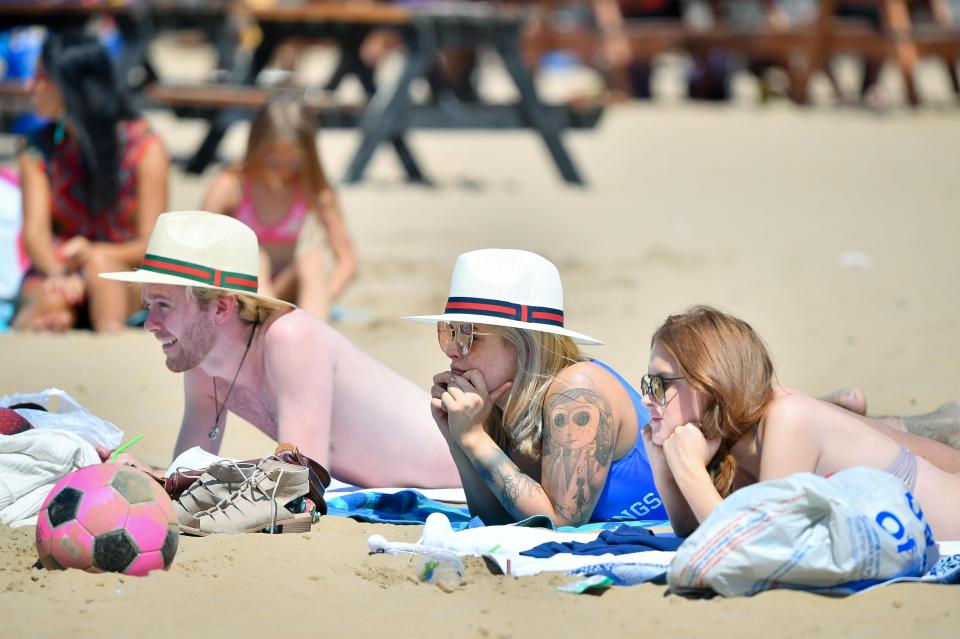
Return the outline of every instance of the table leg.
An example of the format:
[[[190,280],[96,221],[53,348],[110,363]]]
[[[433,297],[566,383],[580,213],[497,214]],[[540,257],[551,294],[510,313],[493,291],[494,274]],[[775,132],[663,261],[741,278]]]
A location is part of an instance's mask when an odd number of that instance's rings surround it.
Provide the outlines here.
[[[157,80],[158,75],[149,60],[148,47],[155,34],[151,16],[142,10],[133,10],[129,16],[118,17],[116,21],[117,28],[124,43],[117,69],[121,85],[126,90],[136,93],[145,86]]]
[[[905,0],[883,0],[882,7],[882,17],[886,31],[892,39],[892,46],[895,58],[902,74],[909,104],[917,107],[921,102],[914,82],[913,71],[919,58],[916,46],[912,39],[912,23]]]
[[[343,79],[350,74],[356,75],[367,96],[372,96],[376,91],[373,70],[362,58],[360,54],[361,45],[371,29],[364,27],[354,27],[342,38],[338,63],[336,68],[324,87],[325,91],[335,91]]]
[[[206,136],[197,150],[188,162],[185,168],[186,172],[193,174],[202,174],[208,165],[215,159],[217,150],[222,139],[232,123],[238,119],[238,111],[225,110],[208,119],[209,126]],[[279,40],[275,34],[265,29],[263,35],[263,40],[256,50],[247,68],[242,68],[238,65],[233,71],[235,78],[242,78],[242,82],[254,86],[257,75],[271,58]]]
[[[362,140],[349,165],[344,178],[345,183],[355,183],[361,180],[364,172],[376,148],[387,139],[391,140],[411,181],[424,182],[424,178],[416,163],[412,154],[401,136],[404,129],[406,116],[411,106],[409,92],[411,85],[415,79],[424,75],[428,66],[436,55],[436,48],[422,43],[410,38],[408,59],[398,80],[392,87],[381,88],[373,97],[366,108],[359,124],[362,135]]]
[[[229,127],[237,118],[236,114],[228,109],[220,112],[210,119],[208,131],[200,146],[185,166],[185,172],[192,174],[202,174],[208,165],[215,160],[218,146]]]
[[[540,133],[556,165],[565,181],[572,184],[583,185],[584,182],[562,142],[558,125],[548,117],[547,113],[537,95],[531,74],[524,64],[519,47],[518,37],[508,37],[498,40],[496,47],[504,62],[508,71],[521,95],[521,102],[530,121]]]

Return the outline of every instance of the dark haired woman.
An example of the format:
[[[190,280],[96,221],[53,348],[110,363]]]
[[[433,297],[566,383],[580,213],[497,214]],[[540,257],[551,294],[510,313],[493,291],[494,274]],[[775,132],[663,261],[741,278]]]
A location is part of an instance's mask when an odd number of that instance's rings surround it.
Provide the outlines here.
[[[13,328],[33,330],[65,330],[78,325],[105,331],[120,329],[137,305],[136,292],[125,285],[96,277],[100,272],[124,270],[139,264],[156,217],[166,208],[169,160],[159,139],[131,107],[122,94],[107,53],[96,37],[80,33],[52,34],[44,46],[32,86],[32,99],[36,113],[52,123],[26,138],[18,157],[23,197],[25,247],[33,266],[22,286]]]

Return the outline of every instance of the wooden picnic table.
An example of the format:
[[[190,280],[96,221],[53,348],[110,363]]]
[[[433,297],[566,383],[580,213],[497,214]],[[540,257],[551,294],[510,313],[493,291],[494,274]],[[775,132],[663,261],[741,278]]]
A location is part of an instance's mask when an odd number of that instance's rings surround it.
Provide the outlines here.
[[[392,5],[328,2],[248,9],[248,14],[256,21],[263,35],[241,82],[250,86],[272,57],[277,47],[288,38],[335,37],[340,47],[340,63],[328,88],[347,72],[358,76],[370,100],[358,122],[362,138],[343,179],[348,183],[360,181],[377,147],[387,142],[395,148],[410,181],[426,181],[404,137],[410,128],[531,128],[539,133],[564,180],[579,185],[584,181],[560,138],[563,130],[571,126],[588,126],[596,123],[596,118],[579,117],[566,106],[546,106],[538,97],[531,74],[520,57],[520,40],[524,22],[524,12],[487,3],[462,2],[412,9]],[[444,47],[481,47],[489,47],[501,57],[520,96],[519,104],[507,105],[482,102],[467,104],[433,100],[427,104],[415,103],[409,92],[411,85],[437,65]],[[402,34],[408,52],[397,80],[379,88],[374,86],[372,70],[360,60],[360,45],[373,28],[390,27]],[[231,117],[225,112],[212,122],[208,135],[189,167],[199,171],[210,161]]]
[[[178,107],[181,114],[200,115],[209,122],[207,135],[187,165],[187,171],[201,172],[214,158],[221,139],[233,121],[248,116],[252,105],[264,95],[243,90],[252,87],[280,44],[290,38],[324,38],[338,42],[340,63],[326,88],[332,88],[347,74],[356,75],[370,99],[360,113],[331,103],[317,109],[341,126],[358,125],[362,138],[343,179],[348,182],[360,181],[375,150],[385,142],[394,148],[410,181],[427,181],[404,136],[410,128],[527,128],[538,132],[564,180],[577,185],[584,181],[563,143],[562,134],[567,128],[595,126],[602,111],[602,104],[576,108],[566,105],[545,105],[537,95],[532,76],[520,57],[520,41],[525,12],[482,2],[457,2],[412,9],[386,4],[335,1],[261,7],[228,0],[205,3],[170,0],[122,5],[67,5],[47,0],[30,5],[0,5],[0,28],[39,23],[55,29],[80,27],[91,15],[113,15],[129,46],[122,66],[129,84],[129,70],[140,67],[146,72],[141,85],[158,80],[149,58],[148,44],[159,28],[201,28],[218,44],[222,67],[229,68],[233,87],[210,85],[205,95],[202,87],[154,87],[143,95]],[[494,104],[482,100],[467,105],[436,96],[426,103],[414,102],[409,89],[418,78],[424,78],[437,65],[444,47],[488,47],[500,56],[521,98],[516,104]],[[360,45],[372,30],[385,27],[398,30],[407,46],[407,55],[397,81],[375,87],[373,72],[360,58]],[[233,54],[231,35],[224,35],[225,16],[238,10],[255,20],[263,35],[248,64],[242,64]]]
[[[118,66],[122,80],[129,89],[136,91],[159,78],[150,57],[149,44],[161,30],[199,29],[216,48],[220,68],[231,68],[235,65],[236,35],[231,31],[227,17],[237,4],[234,0],[146,0],[127,4],[104,2],[89,4],[56,0],[37,0],[29,3],[0,3],[0,31],[20,26],[41,25],[51,30],[70,30],[83,28],[93,16],[108,16],[114,19],[125,45]]]

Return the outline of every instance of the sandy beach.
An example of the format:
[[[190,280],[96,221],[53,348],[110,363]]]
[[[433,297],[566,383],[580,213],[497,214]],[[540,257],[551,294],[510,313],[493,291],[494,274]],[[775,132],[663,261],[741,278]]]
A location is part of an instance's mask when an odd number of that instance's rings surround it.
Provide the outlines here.
[[[564,279],[568,325],[607,342],[587,351],[637,382],[646,369],[650,333],[668,314],[696,303],[711,303],[748,319],[768,342],[782,383],[816,394],[855,383],[867,394],[870,414],[924,413],[960,395],[960,299],[957,294],[960,184],[960,111],[941,100],[916,112],[895,106],[884,114],[823,104],[805,110],[780,102],[764,108],[743,95],[730,105],[700,106],[673,99],[611,108],[596,131],[571,133],[566,140],[590,185],[583,189],[563,185],[533,133],[414,132],[409,139],[437,187],[405,186],[392,153],[378,152],[365,183],[338,191],[360,256],[361,275],[340,301],[346,318],[335,327],[367,351],[426,388],[432,375],[448,366],[429,327],[401,322],[399,316],[442,309],[455,256],[482,247],[523,248],[541,253],[557,264]],[[452,594],[419,582],[408,558],[366,555],[368,535],[414,542],[421,527],[376,526],[328,516],[307,534],[183,537],[171,571],[142,578],[35,570],[34,528],[0,529],[0,609],[7,637],[37,637],[201,634],[207,636],[286,634],[417,637],[638,636],[719,637],[956,636],[958,591],[950,587],[898,585],[843,600],[792,592],[770,592],[751,598],[698,601],[665,595],[662,585],[612,589],[599,596],[572,596],[554,590],[574,578],[558,574],[519,579],[491,574],[481,560],[468,560],[464,584]],[[0,335],[0,394],[57,387],[67,390],[92,411],[142,439],[133,452],[157,467],[169,464],[182,410],[181,378],[165,370],[159,346],[149,335],[133,330],[120,335]],[[157,111],[148,116],[175,156],[189,153],[203,135],[202,126]],[[272,452],[272,441],[231,415],[221,454],[246,458]],[[171,209],[196,209],[214,171],[190,177],[177,167],[171,181]],[[340,177],[359,139],[354,132],[329,132],[320,139],[329,174]],[[247,127],[237,125],[221,150],[227,159],[239,156]],[[935,95],[944,87],[937,68],[923,67]]]

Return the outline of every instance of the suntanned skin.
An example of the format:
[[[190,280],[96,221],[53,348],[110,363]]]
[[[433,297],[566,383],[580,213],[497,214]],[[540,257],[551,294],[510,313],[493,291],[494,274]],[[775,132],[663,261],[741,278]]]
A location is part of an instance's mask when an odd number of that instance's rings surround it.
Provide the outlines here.
[[[457,469],[430,415],[427,393],[361,350],[314,315],[300,310],[278,311],[257,328],[241,369],[240,362],[254,326],[239,317],[235,296],[225,295],[204,308],[184,287],[150,284],[143,286],[143,299],[150,312],[144,327],[163,343],[169,369],[184,373],[185,410],[174,454],[196,446],[217,454],[222,441],[227,409],[251,423],[271,438],[296,444],[302,452],[327,467],[338,480],[365,486],[459,487]],[[217,420],[214,391],[222,404],[235,374],[237,379],[219,421],[220,435],[213,440],[207,436]]]
[[[460,472],[471,513],[489,524],[513,522],[533,515],[548,514],[557,525],[577,525],[588,522],[606,482],[611,463],[631,452],[638,435],[637,414],[622,384],[607,371],[591,362],[577,362],[562,370],[551,384],[544,399],[542,453],[539,462],[512,451],[503,451],[483,426],[495,403],[504,406],[516,369],[516,351],[501,336],[489,335],[476,338],[468,355],[462,355],[453,344],[445,352],[451,360],[450,370],[435,375],[432,391],[434,418],[447,441]],[[476,329],[482,335],[489,328],[477,323]]]
[[[850,467],[865,466],[886,470],[904,445],[917,455],[916,495],[936,539],[960,539],[960,511],[956,506],[960,492],[960,451],[931,440],[893,430],[881,423],[784,387],[774,386],[775,397],[766,410],[760,426],[761,451],[757,447],[754,430],[750,430],[731,449],[738,467],[733,489],[761,481],[783,478],[798,471],[827,475]],[[720,439],[706,440],[698,425],[706,407],[705,397],[679,379],[666,390],[666,405],[661,407],[648,396],[643,401],[650,411],[651,427],[644,437],[658,490],[677,534],[688,535],[723,501],[705,468],[718,449]],[[650,356],[649,373],[668,377],[681,375],[679,364],[670,353],[655,344]]]

